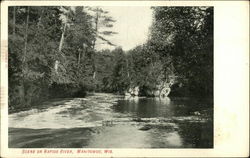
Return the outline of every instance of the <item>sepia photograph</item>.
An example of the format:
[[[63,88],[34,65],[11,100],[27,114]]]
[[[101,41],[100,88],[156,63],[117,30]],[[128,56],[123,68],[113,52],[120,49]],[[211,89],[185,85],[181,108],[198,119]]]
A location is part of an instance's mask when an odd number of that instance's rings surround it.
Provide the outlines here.
[[[9,124],[8,140],[9,148],[213,148],[213,7],[196,6],[192,7],[142,6],[137,7],[79,6],[10,6],[8,10],[8,54]]]
[[[79,0],[75,1],[31,0],[18,1],[4,0],[1,4],[1,37],[0,90],[1,124],[0,158],[24,157],[177,157],[249,157],[249,1],[142,1],[85,1]]]

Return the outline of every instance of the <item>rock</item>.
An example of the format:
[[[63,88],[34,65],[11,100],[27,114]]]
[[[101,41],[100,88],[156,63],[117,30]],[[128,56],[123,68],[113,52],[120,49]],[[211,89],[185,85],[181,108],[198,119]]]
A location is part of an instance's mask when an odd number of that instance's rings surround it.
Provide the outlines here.
[[[160,94],[160,90],[157,90],[153,91],[154,96],[159,96]]]
[[[139,129],[139,130],[146,131],[151,129],[151,127],[146,125],[147,126],[144,126],[140,128]]]
[[[166,87],[165,87],[161,90],[160,97],[167,97],[169,94],[171,90],[170,88]]]
[[[125,96],[131,97],[130,96],[132,95],[130,93],[126,92],[125,91]]]
[[[137,96],[139,95],[139,86],[136,86],[134,89],[134,95]]]
[[[128,91],[125,92],[125,96],[138,96],[139,94],[139,86],[137,86],[133,88],[130,87]]]
[[[202,114],[198,111],[196,111],[195,110],[194,115],[200,116]]]
[[[111,120],[104,120],[106,121],[102,121],[102,126],[112,126],[113,125],[113,121]]]

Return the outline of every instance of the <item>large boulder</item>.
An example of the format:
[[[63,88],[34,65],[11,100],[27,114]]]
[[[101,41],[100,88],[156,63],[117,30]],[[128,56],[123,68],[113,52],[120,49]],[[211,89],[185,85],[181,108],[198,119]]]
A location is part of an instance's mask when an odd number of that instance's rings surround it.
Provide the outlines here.
[[[130,87],[128,91],[125,92],[125,95],[128,96],[138,96],[139,94],[139,86],[135,86],[137,87]]]
[[[153,95],[155,96],[159,96],[161,92],[158,88],[157,90],[153,90]]]
[[[171,84],[166,82],[161,82],[160,84],[156,85],[154,90],[146,90],[146,95],[150,96],[159,97],[167,97],[171,91]]]
[[[160,93],[160,97],[167,97],[171,91],[171,88],[169,87],[164,87],[161,91]]]

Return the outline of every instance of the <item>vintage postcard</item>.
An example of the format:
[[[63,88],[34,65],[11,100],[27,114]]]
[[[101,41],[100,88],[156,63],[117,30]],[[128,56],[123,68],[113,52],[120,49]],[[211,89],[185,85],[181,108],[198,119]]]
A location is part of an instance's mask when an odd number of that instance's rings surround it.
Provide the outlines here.
[[[2,1],[1,6],[1,157],[137,157],[204,157],[249,156],[249,22],[249,1],[243,1],[61,1]]]

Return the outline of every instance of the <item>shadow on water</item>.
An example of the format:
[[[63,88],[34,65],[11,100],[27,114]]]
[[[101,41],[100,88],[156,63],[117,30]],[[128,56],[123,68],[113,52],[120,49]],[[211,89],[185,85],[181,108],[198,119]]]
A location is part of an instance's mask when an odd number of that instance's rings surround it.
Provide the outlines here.
[[[87,145],[90,139],[91,134],[94,131],[90,128],[82,128],[60,129],[39,129],[17,128],[9,128],[9,140],[9,147],[22,148],[78,148],[83,147]]]

